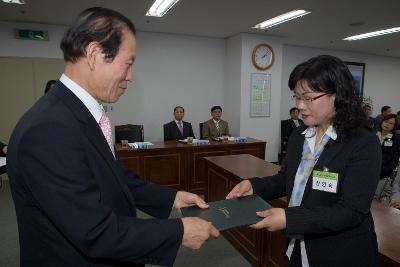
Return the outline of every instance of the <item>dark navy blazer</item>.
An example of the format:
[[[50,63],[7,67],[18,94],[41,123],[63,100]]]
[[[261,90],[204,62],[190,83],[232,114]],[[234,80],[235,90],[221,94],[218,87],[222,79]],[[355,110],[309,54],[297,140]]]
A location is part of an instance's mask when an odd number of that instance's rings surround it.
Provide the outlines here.
[[[180,131],[175,121],[172,121],[168,123],[163,125],[164,135],[164,141],[173,140],[182,140],[188,138],[186,137],[191,137],[195,138],[195,136],[193,132],[191,123],[190,123],[183,121],[183,135]]]
[[[123,168],[119,161],[114,159],[100,128],[90,112],[78,98],[59,81],[54,88],[37,102],[19,121],[10,139],[7,165],[19,228],[20,252],[20,266],[141,266],[145,263],[172,266],[181,243],[183,234],[183,226],[180,219],[167,220],[177,191],[141,180],[136,174]],[[142,220],[135,217],[137,208],[159,219]]]
[[[285,233],[290,238],[303,236],[310,266],[378,266],[378,252],[377,243],[373,220],[370,210],[371,204],[379,177],[381,162],[381,148],[376,135],[361,128],[347,141],[341,142],[329,141],[313,169],[318,171],[326,170],[339,174],[336,194],[312,189],[312,173],[308,179],[300,206],[286,208],[286,226]],[[289,139],[286,159],[279,173],[271,177],[255,178],[251,180],[254,192],[268,201],[287,195],[289,203],[294,183],[295,176],[302,157],[302,149],[305,137],[302,133],[306,127],[297,127]]]

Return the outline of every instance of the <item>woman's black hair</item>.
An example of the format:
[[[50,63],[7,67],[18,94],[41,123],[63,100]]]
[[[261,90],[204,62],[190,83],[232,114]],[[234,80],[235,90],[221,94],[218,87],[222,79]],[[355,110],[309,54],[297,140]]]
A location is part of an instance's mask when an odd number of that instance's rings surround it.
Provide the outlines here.
[[[94,7],[85,10],[80,14],[76,20],[66,32],[63,37],[60,46],[63,52],[65,61],[70,62],[76,62],[80,57],[84,56],[86,47],[92,42],[98,42],[100,45],[106,59],[113,60],[117,54],[122,41],[122,30],[127,29],[135,34],[136,30],[133,24],[130,20],[120,13],[106,8],[98,7]]]
[[[395,134],[397,127],[398,124],[397,117],[395,114],[390,114],[385,116],[384,116],[380,123],[379,124],[378,131],[382,132],[382,126],[383,122],[388,120],[393,119],[395,120],[395,123],[391,132],[391,133]]]
[[[364,128],[368,129],[366,117],[362,109],[362,99],[357,94],[353,78],[349,70],[342,60],[336,57],[328,55],[320,55],[298,65],[295,68],[290,75],[288,83],[290,89],[294,90],[297,84],[305,82],[311,90],[318,92],[322,92],[330,94],[335,94],[335,102],[334,104],[336,113],[332,120],[332,124],[338,136],[337,141],[340,142],[346,140],[357,128]]]

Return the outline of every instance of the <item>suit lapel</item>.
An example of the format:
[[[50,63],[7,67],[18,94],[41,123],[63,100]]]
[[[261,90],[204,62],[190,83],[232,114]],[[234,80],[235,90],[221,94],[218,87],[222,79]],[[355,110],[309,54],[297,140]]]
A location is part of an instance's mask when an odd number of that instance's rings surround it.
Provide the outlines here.
[[[124,181],[122,170],[119,167],[114,157],[102,132],[100,127],[84,104],[66,87],[59,81],[58,86],[57,90],[51,91],[55,94],[63,101],[70,110],[81,124],[87,138],[93,145],[107,164],[112,172],[115,179],[116,179],[129,203],[134,207],[134,201]]]
[[[100,128],[97,124],[93,118],[93,123],[88,123],[86,126],[86,135],[88,139],[93,145],[97,150],[109,167],[112,172],[115,179],[116,179],[128,201],[134,206],[134,201],[128,189],[123,177],[124,174],[118,165],[115,158],[111,152],[107,142]]]
[[[325,147],[324,150],[314,168],[314,169],[321,170],[328,165],[333,158],[343,149],[343,142],[339,143],[334,142],[336,141],[330,140]]]
[[[293,120],[291,119],[289,119],[289,122],[291,126],[293,129],[297,127],[296,126]]]
[[[295,145],[293,152],[293,156],[294,154],[296,158],[290,159],[289,158],[287,164],[289,164],[293,167],[286,168],[291,172],[287,174],[290,178],[288,186],[289,190],[288,191],[287,197],[290,199],[292,192],[294,184],[294,182],[298,167],[300,164],[302,156],[303,146],[305,140],[305,136],[305,134],[298,135],[298,140],[294,141]],[[291,156],[286,156],[289,157]]]
[[[189,136],[191,135],[190,131],[189,124],[185,122],[183,122],[183,132],[184,136]]]
[[[333,140],[330,140],[325,147],[320,157],[314,167],[313,170],[324,170],[324,168],[328,166],[331,161],[344,147],[343,142],[339,143],[334,142]],[[311,189],[312,187],[312,183],[313,175],[311,171],[310,177],[308,179],[306,187],[304,192],[304,196],[306,196]]]

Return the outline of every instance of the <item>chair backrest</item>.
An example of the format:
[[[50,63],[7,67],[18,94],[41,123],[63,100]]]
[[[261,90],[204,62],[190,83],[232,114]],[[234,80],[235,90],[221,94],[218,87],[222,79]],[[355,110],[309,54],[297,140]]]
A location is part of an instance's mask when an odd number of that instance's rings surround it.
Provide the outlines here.
[[[281,120],[281,140],[284,139],[288,140],[288,139],[290,135],[289,130],[290,126],[288,120]]]
[[[393,181],[397,175],[397,174],[400,170],[400,158],[399,158],[398,162],[395,168],[394,168],[390,177],[392,179],[392,183]]]
[[[289,137],[288,128],[289,128],[287,120],[281,120],[281,152],[286,152],[287,144]]]
[[[199,123],[199,127],[200,135],[199,133],[200,139],[204,139],[203,136],[202,131],[203,127],[203,123]]]
[[[125,125],[119,125],[115,126],[115,143],[120,143],[122,139],[123,140],[128,140],[129,143],[138,142],[143,142],[144,140],[144,129],[143,125],[137,125],[127,124]]]

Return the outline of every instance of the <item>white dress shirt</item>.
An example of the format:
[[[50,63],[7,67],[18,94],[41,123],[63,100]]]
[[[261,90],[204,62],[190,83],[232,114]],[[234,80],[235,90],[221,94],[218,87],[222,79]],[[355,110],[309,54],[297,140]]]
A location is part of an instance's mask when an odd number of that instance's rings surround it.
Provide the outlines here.
[[[98,123],[99,123],[102,116],[103,110],[103,108],[101,104],[83,88],[72,80],[67,76],[63,73],[61,77],[59,80],[73,93],[78,97],[90,112],[96,121]]]

